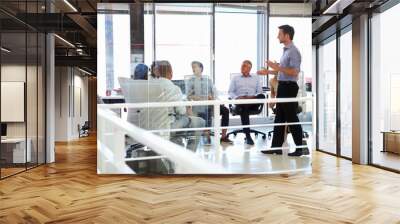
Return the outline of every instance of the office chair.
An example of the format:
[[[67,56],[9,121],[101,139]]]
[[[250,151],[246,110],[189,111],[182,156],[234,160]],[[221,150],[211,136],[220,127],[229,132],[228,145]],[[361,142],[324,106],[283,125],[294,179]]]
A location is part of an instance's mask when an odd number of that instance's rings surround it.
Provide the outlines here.
[[[181,89],[183,95],[184,94],[186,93],[186,85],[185,80],[171,80],[172,82],[173,83]]]
[[[89,121],[85,121],[85,122],[80,128],[78,125],[79,131],[79,138],[82,137],[87,137],[89,134],[90,125],[88,124],[90,124]]]
[[[260,114],[263,110],[264,104],[260,104],[256,110],[253,110],[249,111],[249,115],[255,115]],[[258,134],[262,135],[262,139],[266,140],[266,133],[250,128],[250,133],[254,133],[257,138]],[[239,115],[239,114],[237,110],[233,105],[229,104],[229,109],[233,117],[234,116]],[[244,133],[243,129],[239,129],[232,131],[226,134],[229,139],[229,136],[233,134],[236,137],[237,134],[240,133]]]
[[[264,104],[260,104],[258,108],[255,110],[249,111],[249,115],[256,115],[262,113],[264,106]],[[263,132],[258,131],[250,128],[250,133],[254,133],[256,137],[257,137],[259,133],[265,141],[266,138],[266,134]],[[229,105],[229,110],[233,117],[234,116],[239,115],[238,111],[235,109],[237,108],[230,104]],[[227,133],[227,137],[229,138],[229,136],[233,134],[236,138],[237,133],[244,133],[243,129],[239,129]],[[233,77],[242,74],[237,73],[233,73],[231,74],[230,75],[230,76],[231,81]],[[263,88],[263,92],[264,90],[266,88]],[[229,99],[231,99],[230,97]]]

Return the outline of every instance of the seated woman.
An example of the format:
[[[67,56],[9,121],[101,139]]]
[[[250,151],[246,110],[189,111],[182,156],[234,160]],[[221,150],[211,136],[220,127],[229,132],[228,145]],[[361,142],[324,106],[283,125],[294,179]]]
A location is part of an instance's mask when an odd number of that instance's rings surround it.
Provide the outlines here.
[[[191,64],[193,73],[194,75],[187,81],[186,88],[186,94],[189,100],[199,101],[204,100],[213,100],[216,98],[216,94],[215,87],[212,82],[209,78],[203,75],[203,64],[197,61],[193,61]],[[213,111],[213,106],[193,106],[192,110],[194,114],[202,118],[206,121],[206,127],[211,127],[212,123]],[[222,117],[221,126],[229,126],[229,111],[224,105],[220,105],[220,113]],[[232,141],[228,139],[226,135],[228,129],[222,129],[221,142],[232,143]],[[205,131],[206,140],[205,144],[211,144],[210,130]]]
[[[173,74],[172,67],[168,61],[158,61],[155,66],[155,68],[158,72],[159,76],[158,80],[162,83],[165,90],[165,96],[167,101],[174,102],[183,100],[183,95],[180,88],[171,82]],[[182,107],[178,106],[171,108],[170,113],[175,115],[171,122],[171,129],[190,128],[200,128],[205,126],[205,122],[201,117],[192,116],[192,112],[185,107],[181,106]],[[202,132],[198,131],[190,131],[188,132],[184,132],[185,137],[189,135],[194,134],[194,138],[189,138],[187,145],[187,147],[193,151],[195,151],[199,142],[199,138]],[[170,139],[173,142],[177,144],[183,145],[182,138],[177,132],[171,132]]]

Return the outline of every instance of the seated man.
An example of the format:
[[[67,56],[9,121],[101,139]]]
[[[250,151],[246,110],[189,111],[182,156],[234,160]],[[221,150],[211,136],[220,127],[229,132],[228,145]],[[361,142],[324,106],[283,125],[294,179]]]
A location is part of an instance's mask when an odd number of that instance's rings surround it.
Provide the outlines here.
[[[241,75],[233,77],[230,84],[229,91],[229,95],[231,99],[262,99],[266,97],[262,93],[262,84],[260,78],[256,75],[249,75],[252,68],[252,64],[250,60],[246,60],[242,62],[241,71]],[[235,112],[240,115],[241,119],[242,125],[249,125],[250,123],[249,115],[249,111],[253,110],[257,110],[257,108],[261,105],[257,104],[238,104],[235,108]],[[243,130],[246,136],[246,144],[255,145],[250,135],[250,128],[244,128]]]
[[[191,64],[194,75],[187,82],[186,95],[187,93],[188,100],[200,101],[201,100],[213,100],[216,98],[216,94],[215,87],[212,82],[209,78],[203,76],[203,64],[197,61],[193,61]],[[212,123],[213,110],[213,106],[193,106],[193,113],[197,116],[203,118],[206,122],[207,127],[211,127]],[[221,126],[229,126],[229,110],[224,105],[220,105],[220,113],[222,117]],[[232,144],[233,142],[229,140],[226,134],[228,129],[222,129],[221,142],[224,142]],[[209,130],[205,131],[206,139],[206,144],[211,144],[210,134]]]
[[[161,76],[157,79],[162,83],[166,90],[165,96],[167,100],[172,102],[176,101],[183,101],[183,95],[179,87],[175,85],[170,81],[172,78],[173,73],[171,65],[168,61],[160,61],[156,63],[156,68]],[[171,129],[190,128],[196,128],[205,127],[205,121],[201,118],[193,116],[191,110],[188,110],[184,107],[178,107],[180,106],[171,108],[171,114],[175,115],[173,120],[171,122]],[[195,137],[194,139],[189,139],[188,144],[188,148],[194,151],[196,150],[201,134],[201,131],[195,131],[193,132],[185,132],[186,135],[189,135],[190,133],[194,133]],[[170,137],[171,141],[177,144],[183,145],[182,141],[182,137],[175,132],[171,132]]]

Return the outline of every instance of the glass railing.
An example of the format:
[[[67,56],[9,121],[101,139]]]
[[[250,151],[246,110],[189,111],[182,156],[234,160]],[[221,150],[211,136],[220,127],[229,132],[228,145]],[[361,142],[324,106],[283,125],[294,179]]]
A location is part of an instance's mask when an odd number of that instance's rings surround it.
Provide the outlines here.
[[[259,123],[248,125],[239,125],[221,126],[220,105],[257,104],[299,102],[314,102],[314,97],[304,97],[300,98],[232,100],[191,101],[179,102],[156,102],[112,104],[98,104],[98,174],[116,173],[147,174],[265,174],[300,172],[311,172],[311,154],[295,157],[286,155],[297,148],[314,149],[314,127],[311,113],[299,116],[311,117],[295,123]],[[203,120],[202,125],[191,125],[171,126],[171,122],[176,122],[176,118],[171,119],[169,111],[174,111],[170,108],[185,107],[208,106],[213,108],[212,124],[207,126]],[[296,146],[290,134],[282,147],[271,148],[272,131],[274,126],[288,126],[297,124],[302,125],[304,132],[303,145]],[[233,134],[229,137],[232,143],[221,142],[220,136],[223,129],[227,129],[228,134],[233,130],[240,130],[244,128],[250,128],[260,132],[255,134],[255,146],[249,145],[243,143],[242,133]],[[260,151],[281,149],[284,155],[265,155]],[[135,115],[123,116],[124,110]],[[194,120],[195,116],[189,116],[190,120]]]

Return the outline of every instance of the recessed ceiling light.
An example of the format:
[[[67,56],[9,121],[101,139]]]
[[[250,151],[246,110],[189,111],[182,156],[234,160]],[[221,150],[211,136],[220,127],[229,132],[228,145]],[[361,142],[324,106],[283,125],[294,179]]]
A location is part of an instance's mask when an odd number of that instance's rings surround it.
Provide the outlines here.
[[[1,51],[8,53],[9,53],[12,51],[4,47],[1,47],[1,49],[0,47]]]
[[[56,34],[53,35],[65,43],[73,48],[75,48],[75,45],[74,45],[70,42],[60,36]]]
[[[336,0],[333,4],[328,7],[323,13],[324,14],[339,14],[343,13],[343,9],[344,9],[354,2],[356,0]]]
[[[92,74],[87,71],[82,69],[78,67],[78,71],[79,70],[84,73],[90,76],[92,76]]]
[[[78,11],[68,0],[64,0],[64,1],[73,11],[78,12]]]

